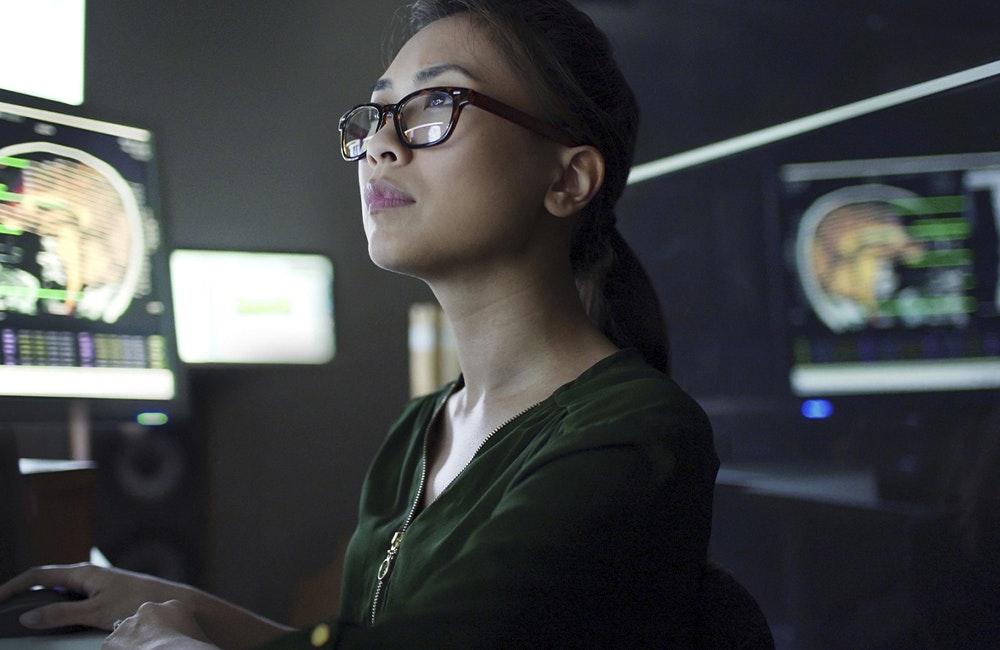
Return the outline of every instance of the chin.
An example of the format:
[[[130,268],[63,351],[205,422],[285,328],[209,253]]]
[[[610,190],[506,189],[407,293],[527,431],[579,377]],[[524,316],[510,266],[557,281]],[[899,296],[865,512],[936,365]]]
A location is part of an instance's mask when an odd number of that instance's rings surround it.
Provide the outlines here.
[[[410,256],[405,255],[403,251],[397,250],[389,250],[384,246],[377,246],[370,243],[368,250],[370,259],[377,267],[390,272],[406,275],[415,275],[418,267]]]

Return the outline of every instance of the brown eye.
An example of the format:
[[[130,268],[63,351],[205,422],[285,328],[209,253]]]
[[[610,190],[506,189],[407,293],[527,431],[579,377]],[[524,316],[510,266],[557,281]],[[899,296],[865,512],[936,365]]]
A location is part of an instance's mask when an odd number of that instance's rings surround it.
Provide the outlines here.
[[[406,138],[411,144],[420,145],[427,145],[435,143],[443,139],[449,131],[453,109],[453,101],[451,95],[445,92],[435,91],[417,95],[405,102],[400,111],[401,127]]]

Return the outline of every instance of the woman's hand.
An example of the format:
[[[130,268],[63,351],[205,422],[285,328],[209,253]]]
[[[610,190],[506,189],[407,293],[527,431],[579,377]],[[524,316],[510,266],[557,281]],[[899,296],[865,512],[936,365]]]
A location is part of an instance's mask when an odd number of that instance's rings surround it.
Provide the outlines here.
[[[102,650],[153,650],[161,648],[184,650],[199,650],[218,647],[209,643],[193,612],[182,602],[174,600],[161,603],[148,602],[142,605],[134,615],[120,622],[102,644]]]
[[[62,589],[85,596],[83,600],[69,601],[39,608],[22,616],[22,624],[29,628],[42,629],[80,625],[111,631],[116,623],[130,619],[147,603],[151,603],[148,623],[144,617],[131,620],[129,630],[121,633],[121,637],[132,632],[142,633],[162,625],[164,631],[176,623],[179,636],[173,639],[186,638],[193,648],[205,647],[199,639],[210,639],[220,647],[252,647],[288,633],[293,629],[190,586],[120,569],[98,567],[88,564],[34,567],[0,586],[0,602],[17,593],[39,586]],[[158,610],[169,606],[172,613]],[[182,644],[169,647],[189,647]],[[131,647],[126,644],[112,647]]]
[[[20,620],[26,627],[40,629],[79,625],[110,631],[115,622],[131,617],[145,602],[163,602],[181,598],[191,590],[186,586],[153,577],[117,569],[99,567],[88,564],[73,565],[49,566],[30,569],[0,586],[0,603],[15,594],[38,586],[61,589],[78,593],[86,598],[46,606],[27,613]]]

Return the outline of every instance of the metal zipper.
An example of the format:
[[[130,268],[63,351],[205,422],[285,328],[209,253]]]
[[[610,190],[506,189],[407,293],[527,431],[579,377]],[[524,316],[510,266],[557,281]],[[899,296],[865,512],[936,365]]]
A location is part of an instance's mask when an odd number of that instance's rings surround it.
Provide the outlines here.
[[[377,611],[384,585],[396,556],[406,531],[414,518],[425,488],[427,473],[427,456],[428,440],[431,427],[438,418],[445,405],[458,386],[457,381],[446,396],[440,401],[426,425],[423,433],[424,437],[420,476],[416,495],[401,529],[393,534],[385,559],[380,564],[376,578],[375,592],[373,596],[370,617],[370,624],[374,625]]]
[[[456,382],[449,394],[439,403],[427,424],[424,431],[424,438],[421,471],[416,497],[400,530],[393,534],[388,551],[378,570],[375,591],[373,597],[369,624],[374,625],[377,611],[383,589],[406,532],[415,517],[419,504],[422,499],[426,484],[427,472],[427,457],[430,428],[437,420],[444,406],[459,384]],[[464,472],[492,437],[505,427],[523,415],[537,407],[546,400],[541,400],[515,414],[496,427],[482,440],[469,460],[441,492],[447,490]]]

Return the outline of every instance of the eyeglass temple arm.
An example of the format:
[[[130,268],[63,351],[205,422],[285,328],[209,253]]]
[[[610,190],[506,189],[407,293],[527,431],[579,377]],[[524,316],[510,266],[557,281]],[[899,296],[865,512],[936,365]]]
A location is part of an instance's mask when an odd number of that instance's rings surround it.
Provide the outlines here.
[[[469,91],[469,102],[510,121],[542,135],[564,146],[576,146],[580,144],[566,132],[546,122],[534,117],[515,108],[481,94],[474,91]]]

